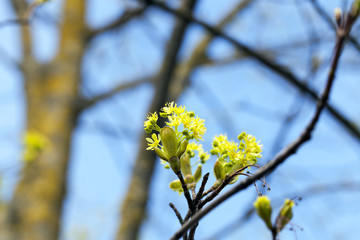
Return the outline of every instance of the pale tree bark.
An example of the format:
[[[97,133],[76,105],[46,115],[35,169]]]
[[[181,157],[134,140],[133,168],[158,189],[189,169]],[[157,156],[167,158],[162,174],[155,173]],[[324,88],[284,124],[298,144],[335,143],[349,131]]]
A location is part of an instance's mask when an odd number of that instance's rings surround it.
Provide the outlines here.
[[[63,21],[60,27],[60,36],[58,52],[55,58],[49,64],[39,64],[32,54],[31,25],[21,26],[23,57],[21,64],[25,87],[27,116],[26,129],[38,131],[48,139],[49,143],[36,161],[25,165],[22,171],[12,199],[8,207],[5,231],[7,235],[2,239],[17,240],[49,240],[58,238],[62,208],[65,192],[70,143],[77,111],[75,104],[78,94],[81,61],[84,49],[84,31],[86,30],[84,21],[85,1],[69,0],[64,2]],[[13,5],[19,17],[23,15],[27,4],[22,0],[13,0]]]

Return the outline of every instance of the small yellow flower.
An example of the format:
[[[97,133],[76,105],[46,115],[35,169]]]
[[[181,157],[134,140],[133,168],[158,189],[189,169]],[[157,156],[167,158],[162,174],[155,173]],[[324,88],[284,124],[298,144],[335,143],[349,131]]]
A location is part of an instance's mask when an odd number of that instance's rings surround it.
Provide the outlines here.
[[[178,107],[176,103],[172,102],[169,103],[167,103],[164,105],[166,106],[161,109],[165,114],[170,115],[174,113],[177,115],[179,115],[185,112],[185,107],[181,106]]]
[[[203,135],[205,134],[206,130],[205,123],[204,125],[205,120],[198,118],[200,117],[195,117],[197,118],[194,118],[192,124],[191,122],[190,130],[192,131],[192,135],[195,140],[198,140],[196,141],[202,140]]]
[[[146,138],[146,139],[148,142],[148,148],[147,146],[146,150],[154,150],[154,148],[156,148],[159,144],[161,140],[160,136],[156,135],[158,134],[153,133],[152,136],[152,138]]]
[[[169,126],[177,128],[181,125],[181,118],[175,115],[173,116],[169,115],[171,116],[168,116],[168,118],[169,122],[165,123]]]

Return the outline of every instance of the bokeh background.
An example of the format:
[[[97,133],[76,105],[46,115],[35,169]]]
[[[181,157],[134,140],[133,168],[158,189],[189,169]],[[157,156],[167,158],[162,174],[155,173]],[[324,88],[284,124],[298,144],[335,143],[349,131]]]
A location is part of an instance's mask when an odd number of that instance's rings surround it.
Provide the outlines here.
[[[347,10],[353,1],[339,0],[330,1],[322,0],[176,0],[158,1],[177,11],[184,9],[196,19],[218,30],[249,49],[245,52],[220,35],[212,35],[199,23],[187,22],[156,5],[133,0],[87,0],[52,0],[36,6],[33,1],[19,0],[0,0],[0,120],[1,230],[7,240],[15,234],[21,239],[101,240],[124,239],[168,239],[180,226],[168,203],[173,202],[184,216],[187,210],[185,198],[170,190],[168,184],[177,177],[162,166],[152,153],[145,153],[143,122],[150,111],[158,111],[165,102],[174,100],[204,119],[208,130],[202,143],[208,152],[214,135],[224,133],[233,141],[242,130],[255,136],[264,146],[263,157],[258,163],[262,166],[298,136],[314,113],[316,102],[315,94],[319,95],[324,86],[335,42],[333,11],[336,6]],[[310,141],[306,143],[267,178],[272,191],[260,190],[272,199],[274,218],[285,198],[302,197],[294,211],[292,232],[289,225],[280,235],[280,239],[359,239],[360,159],[360,96],[359,92],[360,40],[360,27],[356,23],[344,50],[329,103],[333,111],[324,111]],[[272,239],[263,222],[251,210],[257,194],[255,188],[250,187],[227,201],[201,220],[195,239]],[[54,144],[32,163],[23,161],[23,136],[30,128],[41,132]],[[212,157],[203,167],[203,172],[211,172],[216,159]],[[257,56],[264,58],[271,66],[261,62]],[[17,21],[25,16],[29,22]],[[35,6],[27,16],[30,6]],[[138,219],[132,219],[136,214],[140,214]],[[215,180],[211,177],[208,186]],[[282,72],[291,73],[292,78]],[[49,167],[50,174],[44,174]]]

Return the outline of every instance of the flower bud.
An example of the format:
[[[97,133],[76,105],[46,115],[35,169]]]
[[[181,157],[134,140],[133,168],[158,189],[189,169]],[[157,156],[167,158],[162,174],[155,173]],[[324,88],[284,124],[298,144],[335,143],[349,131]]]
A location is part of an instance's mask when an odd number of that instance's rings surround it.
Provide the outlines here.
[[[162,159],[168,162],[169,158],[168,160],[168,157],[165,152],[157,147],[154,148],[156,154]]]
[[[146,127],[145,130],[146,133],[151,133],[153,131],[154,127],[151,125],[150,125]]]
[[[246,133],[244,132],[242,132],[242,133],[238,135],[238,140],[241,141],[246,137]]]
[[[258,215],[262,218],[268,228],[268,229],[272,230],[271,216],[272,210],[270,203],[270,199],[266,196],[262,196],[258,197],[254,204],[254,206]]]
[[[191,167],[190,158],[189,154],[186,153],[185,155],[184,153],[180,159],[181,170],[183,174],[183,175],[187,176],[185,175],[192,175]]]
[[[160,132],[161,139],[163,146],[164,151],[170,160],[171,156],[172,157],[176,156],[176,152],[178,147],[178,143],[175,131],[172,128],[168,127],[163,127]]]
[[[201,179],[202,175],[202,166],[203,165],[199,164],[196,170],[194,175],[195,181],[196,182],[197,182]]]
[[[188,145],[188,141],[186,140],[184,140],[180,145],[177,150],[176,155],[179,159],[184,153],[185,152]]]
[[[171,182],[169,186],[172,190],[176,191],[180,191],[178,190],[182,188],[182,186],[180,180],[175,180]]]
[[[342,19],[342,12],[341,8],[338,7],[334,9],[334,16],[336,23],[338,27],[341,25]]]
[[[214,174],[217,180],[221,179],[222,180],[226,179],[225,178],[225,170],[223,164],[219,161],[217,161],[214,165]]]
[[[171,168],[174,172],[175,173],[177,174],[180,173],[180,161],[178,157],[174,156],[175,157],[171,157],[169,160],[169,163]]]
[[[212,149],[210,151],[211,156],[212,155],[217,155],[219,153],[218,150]]]
[[[276,220],[276,226],[279,231],[281,231],[285,226],[292,218],[293,217],[292,208],[294,205],[295,204],[293,200],[287,199],[286,199],[284,204],[280,210],[279,214]]]
[[[188,174],[188,175],[185,176],[185,183],[190,184],[188,183],[193,183],[195,180],[193,175]]]

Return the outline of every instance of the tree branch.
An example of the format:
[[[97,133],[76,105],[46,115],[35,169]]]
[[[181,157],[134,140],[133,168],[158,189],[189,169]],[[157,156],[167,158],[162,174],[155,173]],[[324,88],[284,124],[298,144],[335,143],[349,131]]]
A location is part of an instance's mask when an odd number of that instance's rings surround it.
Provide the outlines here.
[[[139,86],[139,85],[153,81],[153,77],[143,77],[145,78],[140,78],[136,80],[130,81],[125,83],[121,83],[108,91],[98,95],[90,99],[86,99],[82,98],[80,99],[79,108],[79,112],[80,112],[93,106],[99,102],[110,98],[122,91],[125,90]]]
[[[184,221],[183,220],[180,213],[179,212],[173,203],[169,203],[169,205],[173,210],[179,221],[181,225],[182,225]]]
[[[310,0],[314,8],[324,21],[328,24],[330,28],[336,31],[336,25],[333,20],[325,11],[320,5],[317,0]],[[360,45],[358,41],[357,43],[356,37],[349,35],[349,37],[348,38],[350,43],[354,46],[356,50],[360,52]]]
[[[134,18],[140,15],[146,10],[147,6],[146,4],[145,6],[144,6],[129,10],[127,10],[120,16],[115,20],[107,25],[97,29],[91,30],[89,30],[87,38],[88,41],[90,41],[103,33],[114,30],[118,29]]]
[[[245,189],[255,181],[266,175],[271,173],[273,171],[290,156],[296,153],[300,146],[311,138],[311,134],[316,125],[329,97],[331,89],[333,85],[338,64],[344,45],[352,26],[356,19],[350,13],[346,20],[344,28],[339,29],[334,55],[330,68],[325,88],[321,96],[316,109],[315,114],[299,137],[281,152],[271,161],[261,168],[251,176],[242,181],[233,188],[218,198],[204,209],[199,211],[174,234],[171,238],[171,240],[175,240],[182,236],[182,234],[195,224],[203,217],[226,200],[235,194]]]
[[[244,52],[257,61],[270,69],[281,76],[290,83],[296,87],[302,92],[306,92],[314,101],[319,101],[319,99],[316,92],[310,88],[284,66],[277,63],[272,60],[265,57],[253,49],[249,47],[237,40],[229,36],[222,32],[217,28],[211,26],[204,22],[193,17],[192,14],[187,11],[179,10],[175,10],[169,7],[161,2],[151,2],[156,6],[179,17],[195,23],[203,27],[207,30],[212,34],[216,36],[220,37],[226,40],[232,44],[240,50]],[[330,114],[345,128],[355,137],[360,141],[360,129],[356,127],[353,123],[340,113],[335,107],[328,103],[327,104],[327,108]]]

